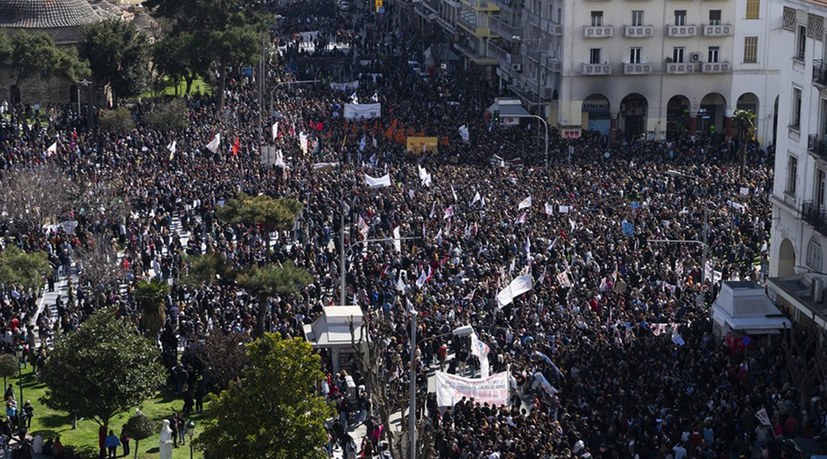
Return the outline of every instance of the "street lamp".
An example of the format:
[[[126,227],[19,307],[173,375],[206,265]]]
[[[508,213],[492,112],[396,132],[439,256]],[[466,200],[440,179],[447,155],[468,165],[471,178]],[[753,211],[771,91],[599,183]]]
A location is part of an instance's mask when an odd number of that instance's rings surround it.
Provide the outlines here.
[[[81,106],[80,87],[82,86],[86,88],[87,87],[92,83],[84,78],[82,81],[78,82],[78,85],[76,86],[77,90],[78,116],[80,119],[81,115]]]
[[[193,459],[193,439],[195,428],[195,422],[191,419],[186,425],[186,434],[189,438],[190,454],[190,459]]]
[[[24,350],[22,345],[18,345],[16,349],[16,355],[18,359],[18,371],[20,394],[20,400],[17,405],[18,425],[18,429],[22,436],[24,425],[23,412],[22,407],[24,394],[23,396],[23,392],[22,367],[24,355]]]
[[[706,269],[708,249],[708,243],[707,239],[708,235],[708,210],[709,208],[708,203],[704,202],[704,222],[702,238],[703,240],[703,249],[701,273],[701,280],[703,284],[706,280]],[[700,181],[705,180],[700,177],[690,174],[683,173],[673,169],[669,169],[664,174],[675,177],[680,177]]]
[[[508,115],[509,117],[518,118],[535,118],[541,121],[545,128],[545,154],[544,158],[545,164],[548,164],[548,156],[549,134],[549,127],[547,121],[542,117],[537,115],[531,114],[525,115]]]

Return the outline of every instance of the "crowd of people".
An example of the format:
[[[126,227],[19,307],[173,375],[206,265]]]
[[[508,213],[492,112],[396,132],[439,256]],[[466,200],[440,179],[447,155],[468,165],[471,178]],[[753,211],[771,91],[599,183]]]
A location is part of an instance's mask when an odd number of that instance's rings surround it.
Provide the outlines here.
[[[406,362],[410,346],[416,346],[419,388],[437,367],[471,377],[479,365],[464,339],[432,338],[468,324],[490,348],[491,372],[509,371],[516,383],[511,405],[494,407],[467,400],[440,410],[433,395],[423,393],[421,406],[436,458],[644,457],[649,458],[781,457],[779,437],[814,436],[824,428],[825,407],[803,402],[777,343],[746,355],[711,335],[710,305],[723,280],[766,279],[773,157],[751,142],[745,174],[739,175],[738,140],[717,136],[618,141],[588,131],[575,141],[553,135],[547,164],[534,126],[499,127],[484,110],[500,93],[494,84],[460,68],[434,79],[412,73],[406,61],[418,58],[422,36],[359,11],[339,12],[329,0],[314,0],[272,9],[282,17],[273,35],[283,52],[267,73],[268,84],[306,79],[290,62],[316,47],[348,56],[348,73],[360,83],[354,94],[331,89],[329,74],[308,85],[282,85],[273,89],[273,109],[258,126],[257,83],[248,75],[233,73],[221,108],[214,94],[186,98],[190,127],[181,132],[157,132],[141,124],[154,102],[138,102],[132,110],[139,127],[124,135],[84,126],[68,107],[48,106],[49,125],[29,127],[32,107],[14,109],[0,133],[0,175],[47,167],[115,189],[128,205],[126,211],[74,212],[77,227],[52,226],[21,231],[9,222],[2,222],[3,245],[48,252],[57,277],[72,279],[67,294],[58,298],[56,318],[37,308],[37,295],[8,288],[0,300],[6,346],[25,341],[31,354],[53,334],[69,332],[102,305],[114,305],[140,329],[143,325],[133,292],[135,280],[158,277],[173,285],[166,299],[167,322],[160,337],[170,375],[187,412],[200,409],[209,375],[177,359],[178,352],[216,333],[253,334],[257,326],[287,336],[303,336],[302,326],[320,316],[323,306],[339,304],[339,287],[377,323],[375,338],[387,344],[383,370],[389,384],[404,385],[411,372]],[[272,297],[263,315],[255,298],[237,286],[218,283],[194,286],[183,282],[190,254],[218,253],[236,267],[292,261],[315,279],[298,294]],[[325,385],[340,414],[331,426],[330,454],[338,447],[348,456],[378,454],[391,426],[383,425],[363,392],[350,398],[345,377],[335,376]],[[263,228],[222,222],[216,210],[239,193],[296,198],[304,205],[293,229],[265,235]],[[119,254],[118,276],[100,280],[75,254],[97,244],[108,244]],[[363,239],[392,238],[395,228],[407,241],[368,244],[348,255],[345,286],[338,285],[341,230],[350,244]],[[343,105],[355,98],[381,102],[382,117],[365,121],[344,120]],[[530,274],[534,288],[501,309],[496,294],[516,276]],[[282,152],[283,163],[264,166],[257,145],[260,129],[266,129],[265,139]],[[438,136],[438,151],[406,151],[404,135]],[[702,246],[650,242],[654,240],[708,240],[709,264],[702,267]],[[367,439],[352,448],[347,436],[356,422],[369,425]],[[419,345],[408,340],[411,308],[419,311]],[[390,187],[368,188],[364,177],[390,175]],[[348,375],[357,387],[364,384],[364,368],[353,367]],[[523,163],[509,168],[490,163],[494,155]],[[205,147],[217,132],[226,140],[214,153]],[[300,147],[300,135],[311,134],[315,145],[305,152]],[[763,407],[774,427],[768,429],[754,414]],[[467,143],[457,131],[462,124],[470,129]],[[328,48],[327,43],[346,43],[348,51]],[[278,121],[278,134],[271,138],[270,126]],[[538,372],[554,387],[538,384]]]

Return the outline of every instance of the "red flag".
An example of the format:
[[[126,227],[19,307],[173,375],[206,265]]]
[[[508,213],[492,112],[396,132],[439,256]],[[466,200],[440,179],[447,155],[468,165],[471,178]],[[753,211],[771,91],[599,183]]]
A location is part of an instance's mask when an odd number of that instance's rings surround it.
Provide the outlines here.
[[[236,135],[231,151],[232,155],[235,156],[239,153],[240,149],[240,141],[238,137]]]

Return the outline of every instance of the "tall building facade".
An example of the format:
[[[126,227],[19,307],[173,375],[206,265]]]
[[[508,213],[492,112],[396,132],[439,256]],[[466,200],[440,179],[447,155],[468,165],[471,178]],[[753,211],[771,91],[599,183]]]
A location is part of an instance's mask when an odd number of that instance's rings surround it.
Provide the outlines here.
[[[781,63],[781,80],[774,181],[772,196],[772,236],[769,255],[769,288],[779,304],[787,307],[795,320],[809,320],[827,329],[827,307],[824,300],[827,277],[824,262],[824,250],[827,246],[827,142],[823,139],[827,131],[827,76],[824,19],[827,15],[827,3],[802,0],[786,0],[777,25],[782,32],[778,41],[773,44],[776,59]]]
[[[738,108],[753,110],[757,116],[757,139],[764,145],[773,143],[781,63],[771,55],[772,43],[780,33],[781,4],[762,0],[399,0],[400,11],[407,11],[424,27],[440,28],[464,59],[464,64],[498,81],[501,86],[523,99],[524,105],[542,113],[565,136],[578,137],[584,129],[597,130],[607,135],[630,138],[643,136],[660,139],[691,132],[731,132],[731,115]]]

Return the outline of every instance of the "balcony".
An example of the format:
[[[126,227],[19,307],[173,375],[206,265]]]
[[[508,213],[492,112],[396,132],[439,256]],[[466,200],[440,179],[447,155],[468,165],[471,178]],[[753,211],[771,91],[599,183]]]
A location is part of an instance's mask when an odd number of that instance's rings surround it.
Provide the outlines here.
[[[801,218],[810,225],[817,231],[823,235],[827,235],[827,212],[819,210],[819,206],[816,206],[811,200],[806,202],[802,203],[801,212]]]
[[[728,24],[722,25],[704,25],[702,28],[703,35],[707,37],[724,37],[732,35],[732,26]]]
[[[548,57],[543,61],[543,65],[550,71],[560,73],[562,70],[562,64],[560,60],[556,58]]]
[[[701,65],[701,72],[704,73],[714,74],[717,73],[726,73],[730,71],[730,62],[703,62]]]
[[[631,38],[646,38],[650,37],[654,35],[654,27],[650,25],[646,26],[630,26],[626,25],[628,26],[624,26],[624,37]]]
[[[684,25],[680,26],[676,25],[667,25],[666,28],[666,36],[676,38],[683,38],[694,37],[697,32],[697,26],[693,25]]]
[[[429,10],[429,13],[434,14],[439,14],[439,4],[442,3],[438,0],[424,0],[422,4],[425,8]]]
[[[808,151],[818,157],[823,159],[827,159],[827,141],[822,137],[821,139],[817,134],[812,134],[808,136]]]
[[[462,4],[463,3],[471,7],[476,11],[485,12],[498,12],[500,9],[495,2],[487,0],[462,0]]]
[[[521,28],[517,26],[513,26],[504,21],[503,18],[500,18],[492,16],[489,20],[489,24],[491,28],[492,32],[507,40],[511,41],[516,36],[520,36],[522,32]]]
[[[612,26],[583,26],[582,33],[583,38],[611,38],[613,35],[613,30]]]
[[[594,64],[582,63],[582,75],[594,76],[611,75],[611,64]]]
[[[827,64],[824,63],[824,61],[819,59],[813,61],[813,75],[812,82],[823,87],[827,87]]]
[[[649,75],[652,71],[652,67],[651,63],[623,63],[623,75]]]
[[[691,74],[695,73],[695,63],[685,63],[667,62],[665,65],[667,75],[668,74]]]

